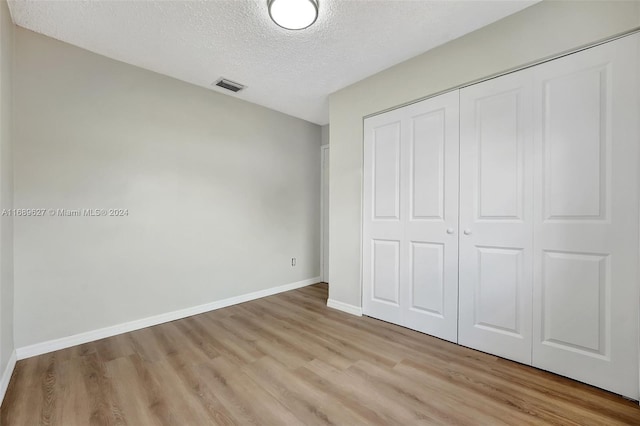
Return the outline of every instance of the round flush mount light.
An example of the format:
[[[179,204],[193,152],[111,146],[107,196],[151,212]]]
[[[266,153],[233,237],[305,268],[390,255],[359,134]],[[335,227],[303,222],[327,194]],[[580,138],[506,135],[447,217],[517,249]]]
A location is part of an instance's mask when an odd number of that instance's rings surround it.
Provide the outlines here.
[[[268,0],[268,8],[271,19],[278,25],[283,28],[291,30],[299,30],[304,29],[312,25],[316,20],[318,16],[318,0]]]

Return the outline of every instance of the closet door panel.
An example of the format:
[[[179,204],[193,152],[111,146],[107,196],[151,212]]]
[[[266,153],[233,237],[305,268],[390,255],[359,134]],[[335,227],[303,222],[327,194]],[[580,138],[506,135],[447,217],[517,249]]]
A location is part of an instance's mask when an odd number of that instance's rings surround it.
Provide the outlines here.
[[[444,244],[440,243],[420,242],[411,242],[410,260],[409,295],[408,293],[409,305],[409,310],[413,310],[440,318],[444,315],[445,287],[445,249]]]
[[[444,109],[438,109],[434,111],[417,111],[415,107],[408,107],[412,109],[406,113],[418,114],[410,118],[409,125],[410,170],[408,175],[410,182],[410,208],[411,220],[444,221],[445,205],[446,201],[445,190],[445,182],[446,118]]]
[[[381,220],[398,221],[400,217],[399,207],[400,203],[400,175],[401,123],[397,121],[380,126],[373,130],[372,162],[373,180],[373,220]]]
[[[455,342],[457,341],[458,251],[457,231],[458,209],[459,98],[457,91],[433,98],[365,120],[364,173],[363,285],[363,306],[365,314]]]
[[[532,83],[530,71],[522,71],[460,90],[461,125],[460,154],[460,263],[459,343],[470,347],[525,363],[531,363],[532,201]]]
[[[459,103],[458,91],[454,91],[403,108],[406,119],[407,153],[403,170],[406,174],[406,208],[409,213],[406,218],[405,226],[407,247],[407,258],[406,283],[402,287],[403,325],[457,343],[458,256],[457,223],[458,219]]]
[[[547,63],[534,68],[536,176],[535,180],[534,317],[533,365],[637,399],[639,395],[638,382],[639,287],[638,280],[638,178],[638,119],[640,115],[638,87],[640,36],[634,35]]]
[[[365,122],[364,169],[363,273],[363,310],[368,315],[395,323],[401,323],[400,294],[403,240],[403,213],[402,209],[403,195],[401,176],[402,160],[402,138],[403,134],[401,114],[396,111],[369,119]]]
[[[400,241],[372,239],[372,300],[391,304],[397,306],[399,302],[400,268]]]

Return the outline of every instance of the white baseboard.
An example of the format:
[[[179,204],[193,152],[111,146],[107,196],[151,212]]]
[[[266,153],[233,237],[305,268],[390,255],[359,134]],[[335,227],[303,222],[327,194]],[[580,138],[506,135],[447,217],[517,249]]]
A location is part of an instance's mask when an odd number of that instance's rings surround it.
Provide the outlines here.
[[[4,397],[8,388],[11,377],[16,365],[17,359],[16,351],[14,350],[11,355],[9,359],[8,363],[0,379],[0,406],[4,398]]]
[[[352,305],[337,301],[336,300],[328,299],[327,302],[327,306],[331,308],[357,316],[363,316],[362,308]]]
[[[230,298],[184,309],[137,320],[57,339],[22,347],[16,350],[18,361],[27,358],[63,349],[133,331],[173,321],[257,299],[319,283],[321,277],[315,277],[309,279]]]

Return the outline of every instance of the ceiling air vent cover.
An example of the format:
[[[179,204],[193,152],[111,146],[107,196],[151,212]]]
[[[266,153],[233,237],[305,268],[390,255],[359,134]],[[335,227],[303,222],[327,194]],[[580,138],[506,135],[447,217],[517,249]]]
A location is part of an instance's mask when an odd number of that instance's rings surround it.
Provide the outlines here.
[[[224,78],[220,78],[215,84],[215,86],[216,86],[229,90],[233,92],[238,92],[246,88],[246,86],[232,81]]]

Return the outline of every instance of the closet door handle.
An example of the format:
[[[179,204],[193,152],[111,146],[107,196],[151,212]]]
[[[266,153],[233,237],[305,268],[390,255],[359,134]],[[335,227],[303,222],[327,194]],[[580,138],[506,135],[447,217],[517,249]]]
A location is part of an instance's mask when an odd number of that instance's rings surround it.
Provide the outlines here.
[[[466,229],[463,231],[465,236],[466,234],[467,236],[472,234],[472,231],[470,229]]]
[[[450,235],[454,234],[454,232],[455,232],[453,228],[448,228],[446,231],[446,233]]]

